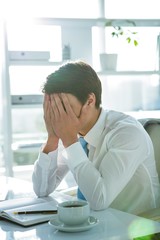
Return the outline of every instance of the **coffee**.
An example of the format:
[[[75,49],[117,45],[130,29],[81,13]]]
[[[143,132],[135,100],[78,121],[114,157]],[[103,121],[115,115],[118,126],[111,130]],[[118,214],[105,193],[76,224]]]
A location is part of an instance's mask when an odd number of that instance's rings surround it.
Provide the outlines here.
[[[63,207],[67,208],[78,207],[83,207],[83,205],[68,205]]]
[[[67,201],[59,203],[57,207],[58,213],[58,217],[60,221],[67,225],[76,225],[83,224],[89,218],[90,214],[90,207],[88,202],[86,201],[78,200],[74,200],[76,201]]]

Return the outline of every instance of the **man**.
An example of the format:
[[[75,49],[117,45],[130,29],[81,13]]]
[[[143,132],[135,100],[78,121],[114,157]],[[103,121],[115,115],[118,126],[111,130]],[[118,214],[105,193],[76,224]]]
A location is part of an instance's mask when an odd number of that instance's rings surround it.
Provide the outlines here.
[[[150,138],[139,122],[132,117],[112,110],[105,110],[101,108],[101,83],[95,71],[87,64],[80,61],[68,63],[62,66],[56,71],[48,76],[43,88],[44,96],[44,116],[46,127],[48,134],[48,138],[45,144],[42,148],[39,156],[35,164],[33,175],[33,184],[34,190],[37,195],[42,197],[48,195],[54,191],[69,170],[73,173],[73,175],[82,194],[89,203],[92,209],[97,210],[101,210],[110,207],[136,214],[158,206],[160,188],[155,163],[153,148]],[[86,154],[79,140],[80,136],[84,138],[88,145],[88,154]],[[62,141],[63,149],[59,146]]]

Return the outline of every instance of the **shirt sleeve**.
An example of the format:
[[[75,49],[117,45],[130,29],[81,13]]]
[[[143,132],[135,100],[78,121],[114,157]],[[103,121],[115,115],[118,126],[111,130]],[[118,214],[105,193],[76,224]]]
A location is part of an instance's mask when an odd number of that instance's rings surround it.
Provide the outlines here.
[[[71,171],[74,172],[74,169],[80,164],[84,164],[82,163],[88,161],[89,163],[89,160],[80,143],[78,142],[77,142],[64,149],[63,153],[62,153],[66,160],[66,162],[68,165]]]
[[[38,158],[35,163],[34,166],[34,170],[32,176],[33,187],[34,191],[38,197],[42,197],[47,196],[55,190],[58,185],[59,185],[67,171],[68,171],[68,167],[67,167],[59,156],[60,160],[57,161],[59,155],[57,150],[54,151],[47,154],[40,152]]]

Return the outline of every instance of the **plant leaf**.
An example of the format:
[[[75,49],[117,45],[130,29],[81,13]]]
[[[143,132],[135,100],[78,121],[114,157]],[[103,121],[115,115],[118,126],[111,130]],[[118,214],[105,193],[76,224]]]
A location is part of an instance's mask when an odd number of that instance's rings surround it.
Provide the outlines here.
[[[129,37],[126,38],[126,39],[129,44],[131,42],[131,38]]]
[[[137,34],[137,32],[132,32],[132,34]]]
[[[114,32],[112,32],[112,37],[116,37],[114,36],[118,37],[120,35],[118,33]]]
[[[123,29],[119,26],[113,26],[117,31],[121,31]]]
[[[134,45],[137,46],[138,44],[138,43],[135,39],[134,41]]]

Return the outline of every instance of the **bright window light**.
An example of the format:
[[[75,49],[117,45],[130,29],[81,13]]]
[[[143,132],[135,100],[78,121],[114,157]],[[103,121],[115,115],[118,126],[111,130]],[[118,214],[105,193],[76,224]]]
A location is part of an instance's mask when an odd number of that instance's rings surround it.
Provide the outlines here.
[[[5,17],[6,19],[11,20],[20,18],[24,19],[25,18],[46,17],[55,18],[61,17],[66,18],[90,18],[99,17],[99,9],[98,4],[99,0],[83,0],[79,1],[71,0],[38,0],[28,0],[24,1],[20,0],[2,0],[1,5],[1,16]]]
[[[61,27],[59,26],[54,26],[38,25],[30,24],[24,23],[26,24],[19,24],[11,23],[7,25],[8,27],[8,47],[10,51],[48,51],[50,52],[51,60],[56,61],[61,61],[61,53],[62,49],[61,42]]]
[[[105,0],[105,16],[108,18],[113,18],[117,19],[122,18],[122,19],[126,18],[133,19],[137,18],[138,19],[159,19],[160,0],[136,0],[132,1],[126,0]]]

